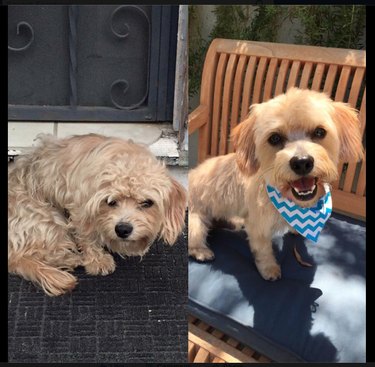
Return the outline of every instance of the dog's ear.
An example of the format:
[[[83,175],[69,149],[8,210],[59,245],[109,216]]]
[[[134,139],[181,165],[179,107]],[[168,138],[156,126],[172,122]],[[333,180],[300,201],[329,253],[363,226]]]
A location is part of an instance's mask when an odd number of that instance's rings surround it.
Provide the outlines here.
[[[173,178],[171,178],[172,187],[169,194],[164,203],[165,216],[161,231],[160,236],[164,241],[170,245],[173,245],[176,241],[178,236],[184,228],[185,220],[185,212],[187,203],[187,199],[186,192],[185,188]]]
[[[236,153],[236,157],[237,163],[241,171],[250,175],[254,174],[259,168],[259,163],[256,158],[255,153],[254,125],[256,118],[255,109],[256,105],[252,105],[248,117],[232,130],[232,138],[234,149]]]
[[[334,108],[333,118],[338,130],[340,141],[340,159],[343,161],[356,161],[363,159],[364,155],[360,127],[360,123],[357,111],[349,106],[350,105],[340,102],[333,102]]]
[[[81,208],[80,213],[80,220],[82,223],[85,222],[91,222],[97,215],[100,209],[101,203],[107,198],[108,194],[109,193],[105,190],[99,190],[92,196],[88,199],[87,203],[82,205],[85,208]]]

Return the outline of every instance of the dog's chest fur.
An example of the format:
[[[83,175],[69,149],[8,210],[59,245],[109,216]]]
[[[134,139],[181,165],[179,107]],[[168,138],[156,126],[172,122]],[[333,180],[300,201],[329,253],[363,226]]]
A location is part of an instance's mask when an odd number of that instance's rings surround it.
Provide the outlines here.
[[[248,211],[246,217],[255,225],[264,226],[270,229],[273,235],[284,235],[290,228],[290,227],[271,202],[267,194],[265,182],[254,185],[250,185],[245,192],[244,202],[247,200],[247,204]],[[257,179],[255,182],[259,182]]]

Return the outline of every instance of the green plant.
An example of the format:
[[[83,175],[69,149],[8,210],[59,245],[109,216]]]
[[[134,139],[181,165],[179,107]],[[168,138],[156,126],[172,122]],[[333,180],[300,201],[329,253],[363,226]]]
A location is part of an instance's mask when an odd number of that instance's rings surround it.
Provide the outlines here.
[[[279,32],[281,27],[288,15],[288,7],[284,6],[274,5],[262,5],[257,7],[254,11],[254,16],[248,33],[246,39],[257,41],[277,42]]]
[[[200,26],[197,20],[196,6],[190,4],[189,9],[189,96],[195,95],[199,91],[200,87],[200,83],[202,71],[205,55],[211,40],[204,40],[201,35]]]
[[[291,17],[300,21],[303,28],[295,38],[297,43],[322,46],[344,48],[361,49],[365,47],[362,41],[365,28],[366,8],[360,5],[339,5],[335,6],[319,5],[313,5],[309,6],[299,6],[291,7],[290,13]]]
[[[331,47],[361,49],[365,48],[363,40],[366,18],[366,7],[361,5],[309,5],[305,6],[299,5],[286,6],[282,5],[261,5],[257,6],[243,5],[218,5],[214,11],[216,20],[208,39],[204,40],[201,35],[197,19],[197,6],[189,6],[189,96],[193,95],[199,92],[201,76],[205,55],[209,45],[214,38],[222,38],[271,42],[286,42],[279,39],[280,31],[286,20],[297,25],[297,29],[294,39],[294,43]],[[289,40],[294,38],[292,34]]]

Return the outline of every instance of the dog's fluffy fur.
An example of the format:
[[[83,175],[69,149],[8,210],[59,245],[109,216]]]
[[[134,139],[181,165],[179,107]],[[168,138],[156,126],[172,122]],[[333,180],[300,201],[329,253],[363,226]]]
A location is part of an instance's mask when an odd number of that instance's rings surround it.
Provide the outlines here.
[[[280,268],[275,259],[272,249],[272,237],[277,233],[282,234],[291,229],[272,204],[267,195],[265,185],[268,184],[279,189],[283,196],[304,207],[312,206],[324,193],[323,183],[330,184],[338,178],[337,166],[340,159],[346,161],[363,158],[363,152],[359,122],[356,111],[344,103],[334,102],[324,94],[313,91],[293,88],[286,93],[264,103],[253,105],[247,118],[234,129],[232,136],[235,153],[208,159],[189,173],[189,254],[199,260],[212,260],[215,256],[205,243],[208,229],[214,219],[229,219],[234,216],[242,217],[258,270],[264,279],[275,280],[281,276]],[[302,178],[291,169],[290,160],[294,157],[312,156],[314,163],[313,168],[308,177],[315,180],[317,189],[313,198],[306,200],[299,200],[292,192],[292,183]],[[271,145],[269,139],[275,133],[282,137],[281,144]],[[327,133],[323,138],[313,135],[317,128],[324,129]]]
[[[166,242],[171,245],[175,242],[184,225],[186,202],[185,189],[169,175],[164,165],[156,159],[146,147],[125,140],[92,134],[67,138],[60,140],[50,136],[41,137],[41,145],[31,153],[19,158],[9,172],[8,213],[9,234],[8,251],[8,267],[10,272],[18,274],[42,287],[48,295],[60,295],[73,288],[78,280],[68,272],[81,265],[85,267],[87,273],[94,275],[107,275],[115,270],[114,258],[105,249],[126,256],[143,256],[159,235]],[[127,238],[120,238],[117,234],[115,228],[118,223],[128,223],[134,228]]]

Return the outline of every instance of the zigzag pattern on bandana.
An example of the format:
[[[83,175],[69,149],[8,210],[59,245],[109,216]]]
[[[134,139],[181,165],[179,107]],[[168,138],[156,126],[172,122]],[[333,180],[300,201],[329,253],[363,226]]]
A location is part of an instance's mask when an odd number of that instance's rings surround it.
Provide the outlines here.
[[[307,208],[303,208],[297,205],[293,202],[283,197],[278,190],[271,186],[267,185],[267,192],[270,199],[273,204],[285,220],[304,237],[316,243],[321,232],[325,224],[332,212],[332,198],[328,186],[326,188],[326,194],[318,200],[318,201],[313,207]]]

